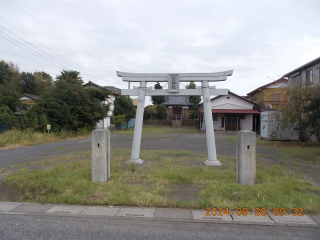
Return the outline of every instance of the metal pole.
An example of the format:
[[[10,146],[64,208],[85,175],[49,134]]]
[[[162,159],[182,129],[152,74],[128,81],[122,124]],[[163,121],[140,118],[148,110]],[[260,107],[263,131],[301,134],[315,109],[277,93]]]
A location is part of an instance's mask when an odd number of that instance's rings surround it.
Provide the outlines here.
[[[148,82],[143,81],[141,83],[140,81],[138,100],[136,115],[134,131],[133,143],[132,148],[132,152],[131,159],[126,163],[130,163],[141,164],[144,162],[139,158],[140,150],[141,140],[143,121],[144,110],[145,94],[147,83]]]
[[[222,164],[217,160],[216,151],[213,122],[212,117],[211,105],[210,96],[209,85],[208,81],[202,81],[203,99],[204,114],[206,126],[206,136],[207,142],[208,160],[204,161],[205,165],[211,165],[218,166]]]

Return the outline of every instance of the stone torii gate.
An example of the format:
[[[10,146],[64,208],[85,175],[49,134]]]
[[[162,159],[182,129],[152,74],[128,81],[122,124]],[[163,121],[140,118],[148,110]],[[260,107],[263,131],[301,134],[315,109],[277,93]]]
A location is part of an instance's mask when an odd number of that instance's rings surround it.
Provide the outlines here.
[[[224,81],[233,74],[233,70],[223,72],[205,73],[129,73],[117,71],[117,76],[122,78],[123,81],[130,82],[140,82],[140,86],[133,89],[121,89],[121,95],[138,96],[138,101],[135,124],[131,159],[129,159],[128,163],[142,164],[144,162],[139,158],[140,150],[142,129],[144,110],[145,96],[184,95],[199,95],[203,96],[204,113],[206,125],[206,132],[208,159],[204,163],[207,165],[217,166],[222,164],[217,159],[215,142],[214,129],[212,121],[212,116],[210,95],[228,95],[228,89],[216,89],[215,86],[211,87],[209,86],[209,82]],[[180,89],[180,82],[192,82],[201,82],[201,87],[196,89]],[[151,87],[147,87],[147,82],[168,82],[168,89],[154,89]]]

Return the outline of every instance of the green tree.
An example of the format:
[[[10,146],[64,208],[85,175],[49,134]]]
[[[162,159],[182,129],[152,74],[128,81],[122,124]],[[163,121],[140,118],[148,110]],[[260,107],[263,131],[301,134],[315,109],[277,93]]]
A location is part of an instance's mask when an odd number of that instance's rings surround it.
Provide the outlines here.
[[[22,72],[20,77],[20,81],[21,93],[26,93],[36,95],[37,93],[36,83],[35,78],[32,73],[26,72]]]
[[[193,110],[196,110],[198,106],[201,101],[201,96],[191,95],[193,96],[189,96],[189,102],[193,103],[195,105],[191,106],[192,111]],[[186,84],[186,89],[196,89],[196,84],[194,82],[190,82],[187,86]]]
[[[80,76],[80,72],[79,72],[72,70],[63,70],[59,76],[57,76],[57,80],[64,80],[71,83],[79,83],[79,81],[82,85],[83,83],[82,78]]]
[[[193,121],[193,119],[198,119],[199,117],[199,112],[195,110],[190,110],[189,113],[189,119],[190,117]]]
[[[287,87],[286,92],[286,98],[289,100],[284,104],[282,105],[279,111],[275,112],[274,115],[278,129],[293,128],[297,129],[301,133],[311,134],[315,134],[320,145],[320,93],[320,85],[314,86],[307,86],[291,86]]]
[[[127,124],[127,127],[129,127],[129,123],[130,119],[134,118],[135,116],[136,111],[131,98],[127,96],[123,96],[123,95],[121,96],[116,98],[115,101],[114,112],[113,110],[114,116],[125,115],[125,120]]]
[[[10,82],[10,77],[11,79],[12,72],[8,63],[7,63],[3,60],[1,60],[0,65],[0,84],[4,84],[6,82]]]
[[[149,106],[145,107],[144,112],[144,119],[147,119],[145,120],[149,119],[156,118],[157,112],[157,105],[147,105]]]
[[[47,88],[52,86],[53,85],[53,81],[52,77],[48,74],[42,71],[43,72],[38,71],[40,72],[34,72],[33,75],[35,77],[36,89],[36,95],[39,95],[44,92]]]
[[[119,129],[121,125],[125,123],[126,123],[125,115],[116,115],[118,116],[114,116],[114,123]]]
[[[15,86],[13,83],[5,81],[3,84],[0,84],[0,106],[8,106],[12,112],[15,112],[17,107],[19,104],[19,100],[18,100],[21,95],[15,88]]]
[[[159,119],[166,119],[167,115],[167,107],[163,105],[157,105],[157,113],[156,118]]]
[[[11,123],[12,123],[13,119],[13,113],[8,106],[1,106],[0,109],[0,120],[4,122]]]
[[[61,130],[62,128],[75,131],[84,128],[91,130],[93,129],[98,121],[106,117],[110,107],[102,102],[107,99],[110,93],[107,89],[101,87],[99,88],[83,88],[81,79],[77,78],[78,74],[71,78],[72,74],[69,74],[64,70],[61,75],[57,77],[57,80],[54,86],[49,87],[47,91],[43,93],[41,97],[37,102],[33,109],[33,110],[39,114],[45,114],[49,123],[51,124],[53,130]],[[68,79],[63,79],[65,75]]]
[[[153,104],[155,105],[162,104],[164,101],[165,103],[165,96],[152,96],[151,99]],[[162,87],[158,81],[154,86],[155,89],[162,89]]]
[[[315,134],[316,137],[318,141],[319,147],[320,145],[320,93],[319,95],[320,87],[318,87],[316,91],[316,88],[313,92],[313,96],[310,96],[309,103],[306,107],[305,110],[307,117],[305,125],[309,129],[311,133]],[[317,90],[317,94],[315,94],[316,92]]]

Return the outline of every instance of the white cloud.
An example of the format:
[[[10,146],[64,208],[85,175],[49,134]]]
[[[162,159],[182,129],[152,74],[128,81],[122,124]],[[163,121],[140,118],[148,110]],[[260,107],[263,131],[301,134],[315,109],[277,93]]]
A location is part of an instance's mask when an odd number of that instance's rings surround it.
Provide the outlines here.
[[[34,19],[10,1],[4,1],[0,10],[0,25],[25,38],[1,18],[53,51],[49,53],[62,61],[70,60],[75,69],[82,72],[85,81],[92,81],[102,85],[113,85],[120,88],[127,88],[127,84],[116,76],[115,70],[130,72],[210,72],[234,69],[234,75],[225,82],[216,83],[217,87],[225,87],[238,94],[243,95],[262,85],[266,84],[291,70],[319,56],[320,50],[320,24],[318,17],[320,2],[316,0],[298,1],[185,1],[149,1],[145,0],[125,1],[91,1],[67,0],[45,1],[35,0],[31,1],[11,0],[40,21]],[[62,68],[55,67],[0,37],[0,58],[18,64],[23,71],[41,70],[56,76]],[[50,31],[45,25],[59,34]],[[90,78],[98,75],[98,79]]]

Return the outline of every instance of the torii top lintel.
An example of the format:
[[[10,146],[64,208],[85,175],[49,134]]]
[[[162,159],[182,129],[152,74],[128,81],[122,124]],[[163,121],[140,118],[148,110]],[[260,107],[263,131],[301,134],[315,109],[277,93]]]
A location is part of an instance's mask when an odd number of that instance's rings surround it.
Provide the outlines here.
[[[193,82],[210,81],[208,82],[215,81],[224,81],[228,78],[227,77],[232,75],[233,74],[233,70],[230,70],[221,72],[205,73],[131,73],[116,71],[118,77],[122,77],[123,81],[132,82],[168,82],[171,75],[172,76],[178,76],[180,82]]]

